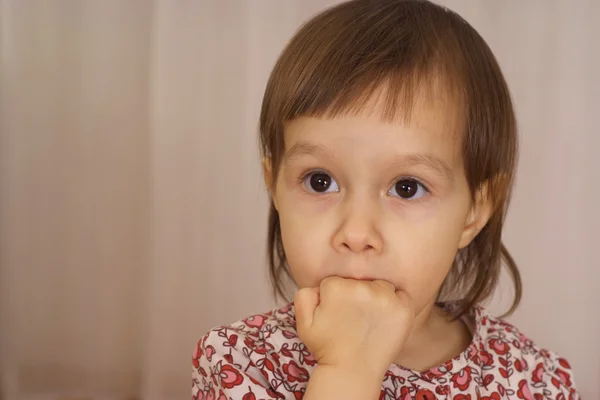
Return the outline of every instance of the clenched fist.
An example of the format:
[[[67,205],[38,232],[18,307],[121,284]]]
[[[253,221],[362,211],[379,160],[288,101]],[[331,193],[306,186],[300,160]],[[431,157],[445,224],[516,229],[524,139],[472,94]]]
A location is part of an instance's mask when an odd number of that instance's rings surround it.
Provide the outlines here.
[[[296,310],[297,329],[300,337],[317,360],[320,365],[329,365],[339,367],[351,366],[357,363],[367,365],[382,376],[401,350],[411,330],[414,317],[414,312],[408,295],[402,291],[396,291],[392,283],[383,280],[363,281],[332,276],[322,280],[319,288],[302,288],[296,293],[294,301]]]

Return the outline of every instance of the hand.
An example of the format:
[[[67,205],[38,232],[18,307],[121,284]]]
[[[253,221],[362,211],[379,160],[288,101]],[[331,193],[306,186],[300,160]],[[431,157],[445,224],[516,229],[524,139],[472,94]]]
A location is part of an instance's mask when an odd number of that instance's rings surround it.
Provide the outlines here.
[[[350,367],[358,364],[367,366],[382,376],[403,347],[412,327],[414,312],[408,295],[403,291],[396,291],[392,283],[383,280],[363,281],[332,276],[322,280],[319,288],[301,288],[296,294],[294,299],[298,333],[320,365],[329,365],[339,367]]]

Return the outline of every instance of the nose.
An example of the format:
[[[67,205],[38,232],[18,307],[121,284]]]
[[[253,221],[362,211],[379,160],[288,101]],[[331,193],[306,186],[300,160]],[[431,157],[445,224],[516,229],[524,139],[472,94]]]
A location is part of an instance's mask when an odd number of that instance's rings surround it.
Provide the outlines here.
[[[358,254],[365,253],[377,253],[382,251],[383,245],[383,239],[380,233],[377,229],[377,215],[376,206],[369,204],[361,203],[363,204],[348,204],[342,212],[342,218],[337,230],[332,239],[332,244],[335,250],[339,252],[349,252]]]

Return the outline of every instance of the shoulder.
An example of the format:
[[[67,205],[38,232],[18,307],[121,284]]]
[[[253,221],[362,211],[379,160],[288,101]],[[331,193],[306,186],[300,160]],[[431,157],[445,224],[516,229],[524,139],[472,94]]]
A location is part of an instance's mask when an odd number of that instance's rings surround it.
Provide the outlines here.
[[[545,396],[556,393],[562,393],[568,398],[579,399],[576,391],[571,366],[567,360],[554,352],[537,344],[514,325],[502,319],[491,316],[482,308],[478,308],[476,312],[477,316],[477,324],[476,339],[480,342],[481,349],[479,353],[493,369],[498,378],[512,384],[514,390],[523,392],[525,390]]]
[[[262,354],[272,351],[279,341],[287,341],[282,339],[292,339],[297,337],[293,310],[293,306],[287,305],[281,308],[258,314],[252,315],[230,324],[215,327],[199,339],[197,350],[203,348],[210,353],[223,352],[230,353],[230,350],[240,350],[245,349],[244,354],[255,352]]]
[[[231,324],[215,327],[199,339],[193,355],[193,384],[197,392],[214,390],[218,398],[218,389],[229,395],[244,395],[249,389],[256,396],[261,393],[260,398],[273,398],[296,389],[299,383],[308,381],[309,371],[315,362],[305,346],[299,339],[296,329],[293,304],[289,304],[281,308],[264,313],[252,315]],[[290,382],[297,385],[289,385]]]

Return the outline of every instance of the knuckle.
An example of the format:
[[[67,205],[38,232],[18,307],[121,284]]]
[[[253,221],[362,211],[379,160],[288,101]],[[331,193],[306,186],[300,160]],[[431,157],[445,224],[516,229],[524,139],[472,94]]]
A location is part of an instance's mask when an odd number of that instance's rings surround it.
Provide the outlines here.
[[[320,285],[321,290],[328,290],[336,286],[336,281],[335,277],[332,276],[324,278],[321,282]]]
[[[373,295],[371,288],[367,285],[363,283],[359,283],[354,285],[353,284],[352,292],[353,290],[353,295],[358,299],[362,301],[366,301],[372,299]]]

